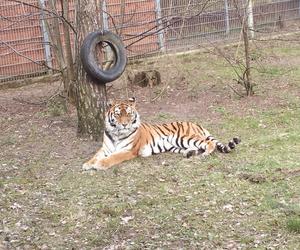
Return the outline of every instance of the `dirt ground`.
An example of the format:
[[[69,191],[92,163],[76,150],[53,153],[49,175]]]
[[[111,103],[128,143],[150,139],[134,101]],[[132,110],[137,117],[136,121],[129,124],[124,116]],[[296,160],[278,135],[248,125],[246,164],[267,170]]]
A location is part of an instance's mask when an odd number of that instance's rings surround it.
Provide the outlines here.
[[[199,245],[190,243],[197,238],[188,234],[190,222],[186,222],[181,229],[173,228],[178,234],[174,239],[163,236],[165,232],[172,235],[172,231],[162,229],[159,233],[154,233],[153,227],[146,225],[147,233],[143,231],[143,220],[151,226],[151,217],[144,216],[139,225],[122,230],[130,220],[134,220],[133,207],[123,209],[119,216],[119,208],[114,206],[115,210],[111,211],[111,196],[118,200],[113,188],[124,183],[129,186],[121,188],[118,192],[130,192],[130,185],[138,178],[134,175],[140,171],[145,186],[140,187],[145,194],[152,195],[146,191],[148,185],[155,185],[151,178],[163,183],[167,180],[174,184],[184,176],[178,173],[171,178],[167,171],[172,171],[168,167],[164,170],[156,168],[152,169],[151,176],[147,175],[147,169],[140,160],[133,163],[124,163],[106,173],[81,173],[81,166],[100,146],[102,142],[93,142],[86,138],[78,138],[76,134],[77,130],[76,109],[70,105],[65,113],[63,106],[53,97],[61,87],[60,81],[52,83],[40,83],[15,89],[2,90],[0,94],[0,186],[1,192],[0,215],[0,249],[131,249],[152,248],[176,249],[180,248],[191,249],[244,249],[250,247],[262,247],[268,249],[282,249],[275,239],[284,239],[282,246],[296,250],[298,235],[285,234],[275,230],[266,241],[256,237],[241,241],[235,238],[226,241],[226,230],[222,232],[219,241],[213,240],[213,235],[198,240]],[[264,46],[264,52],[258,55],[258,65],[267,65],[265,69],[253,74],[257,84],[255,96],[242,98],[235,94],[228,85],[236,87],[233,83],[233,75],[224,62],[220,64],[218,56],[207,53],[175,56],[137,66],[132,64],[128,69],[135,67],[144,67],[161,70],[162,84],[153,88],[132,86],[127,85],[125,76],[109,88],[108,94],[110,99],[136,96],[142,120],[152,122],[163,122],[177,120],[190,120],[201,122],[214,134],[227,141],[235,133],[253,136],[256,130],[271,126],[258,118],[261,114],[268,113],[268,119],[273,119],[269,112],[273,110],[277,114],[291,110],[298,114],[300,91],[300,75],[299,68],[300,62],[299,45],[293,45]],[[159,157],[145,160],[149,166],[174,164],[180,159],[167,154]],[[250,127],[248,132],[242,127],[230,125],[233,120],[247,119],[248,123],[258,119],[257,127]],[[107,204],[100,208],[95,208],[92,200],[98,197],[94,187],[101,188]],[[213,172],[215,160],[222,162],[223,158],[212,158],[202,174]],[[247,149],[243,148],[243,165],[248,165]],[[229,212],[233,209],[231,205],[224,205],[222,211]],[[295,162],[296,157],[293,152],[295,170],[299,169],[299,163]],[[186,185],[190,186],[195,181],[193,175]],[[105,218],[106,223],[98,224],[95,220]],[[236,175],[237,180],[243,166],[239,166]],[[150,237],[152,233],[156,237],[162,237],[161,241]],[[184,219],[185,213],[183,208],[179,214]],[[166,213],[164,221],[172,222]],[[129,239],[135,239],[135,245],[130,245]],[[176,195],[175,191],[169,190],[168,195]],[[180,232],[186,229],[185,240]],[[101,240],[94,235],[98,230]],[[138,232],[143,232],[148,237],[144,238]],[[94,211],[103,215],[93,216]],[[251,147],[251,141],[243,145]],[[182,162],[190,166],[194,162]],[[228,168],[224,166],[226,179]],[[236,160],[226,158],[229,163]],[[249,218],[256,212],[250,211]],[[117,182],[110,184],[110,178]],[[96,228],[91,229],[94,220]],[[85,202],[85,210],[80,206]],[[121,224],[115,225],[117,218]],[[99,184],[102,180],[108,184]],[[151,183],[145,182],[148,177]],[[292,199],[300,199],[294,195]],[[143,214],[143,206],[139,211]],[[201,212],[202,216],[210,216]],[[134,217],[138,218],[137,210]],[[155,210],[149,210],[150,215]]]

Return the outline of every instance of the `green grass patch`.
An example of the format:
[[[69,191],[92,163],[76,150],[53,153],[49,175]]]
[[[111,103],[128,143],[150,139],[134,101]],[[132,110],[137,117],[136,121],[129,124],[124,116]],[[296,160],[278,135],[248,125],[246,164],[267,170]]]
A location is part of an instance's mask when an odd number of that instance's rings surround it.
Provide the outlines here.
[[[271,49],[272,52],[278,56],[284,56],[288,57],[291,56],[295,57],[296,56],[300,56],[300,47],[298,46],[292,46],[290,47],[276,47]]]
[[[262,68],[258,69],[258,72],[262,74],[265,74],[273,77],[280,76],[281,76],[288,73],[289,71],[285,68],[277,67],[273,66],[275,67]]]
[[[298,233],[300,233],[300,216],[296,217],[294,217],[287,219],[286,225],[288,230],[291,232]]]

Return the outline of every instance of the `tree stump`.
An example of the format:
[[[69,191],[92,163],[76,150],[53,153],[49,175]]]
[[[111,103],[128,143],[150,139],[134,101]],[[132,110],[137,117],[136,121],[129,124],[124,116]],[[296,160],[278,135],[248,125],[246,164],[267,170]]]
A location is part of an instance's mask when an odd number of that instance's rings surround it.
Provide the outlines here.
[[[155,70],[149,70],[145,71],[140,71],[136,72],[132,71],[127,74],[127,79],[130,85],[136,85],[142,87],[146,87],[150,86],[151,89],[154,86],[161,84],[161,76],[159,71]]]

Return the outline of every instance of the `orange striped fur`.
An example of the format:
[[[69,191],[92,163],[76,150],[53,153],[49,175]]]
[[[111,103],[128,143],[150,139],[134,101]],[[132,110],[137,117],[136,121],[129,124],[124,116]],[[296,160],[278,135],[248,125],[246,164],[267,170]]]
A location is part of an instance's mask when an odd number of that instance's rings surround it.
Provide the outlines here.
[[[189,157],[193,155],[209,155],[216,149],[223,153],[228,153],[241,141],[237,138],[233,138],[226,146],[216,139],[203,127],[192,122],[174,122],[166,124],[154,125],[145,123],[141,123],[139,114],[136,109],[135,104],[135,98],[124,101],[117,101],[112,104],[106,113],[104,138],[102,148],[87,162],[83,166],[83,170],[96,169],[106,169],[127,160],[133,159],[138,156],[146,157],[155,154],[166,152],[182,153],[184,156]]]

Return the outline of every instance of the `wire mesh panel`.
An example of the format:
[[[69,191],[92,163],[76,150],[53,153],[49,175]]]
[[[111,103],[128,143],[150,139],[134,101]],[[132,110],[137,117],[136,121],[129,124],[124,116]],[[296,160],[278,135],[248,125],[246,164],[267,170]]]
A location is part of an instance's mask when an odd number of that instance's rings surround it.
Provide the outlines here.
[[[98,29],[108,29],[120,35],[125,43],[130,58],[147,56],[155,53],[168,52],[176,50],[187,50],[195,48],[204,43],[218,41],[225,42],[239,39],[242,26],[246,23],[250,28],[251,36],[257,36],[262,31],[268,30],[277,31],[284,30],[286,21],[298,22],[300,15],[300,0],[103,0],[99,9],[99,17],[103,25]],[[61,1],[57,1],[56,15],[51,14],[50,0],[30,0],[16,1],[6,0],[0,2],[0,81],[20,78],[25,76],[43,74],[53,68],[62,70],[63,66],[58,64],[57,54],[58,45],[48,31],[47,24],[51,26],[51,22],[58,21],[59,25],[58,31],[63,50],[65,50],[65,38],[62,23],[62,10]],[[69,22],[73,26],[75,17],[75,0],[69,0]],[[75,39],[72,35],[71,40],[73,50]]]
[[[165,33],[166,44],[168,49],[176,49],[181,48],[183,49],[191,47],[200,42],[209,39],[219,39],[223,38],[226,31],[225,8],[224,1],[179,0],[175,1],[169,0],[162,0],[162,8],[163,16],[167,21],[165,22],[167,27]]]
[[[75,37],[73,32],[75,19],[75,0],[68,0],[68,15],[63,15],[63,8],[62,1],[53,1],[57,3],[55,5],[51,4],[51,1],[45,0],[38,0],[40,4],[43,3],[43,8],[39,10],[42,14],[42,18],[45,23],[42,23],[42,29],[45,29],[45,33],[43,35],[43,40],[50,43],[50,50],[48,53],[46,45],[44,48],[45,50],[46,64],[48,68],[53,71],[62,71],[65,66],[63,60],[57,60],[61,57],[66,53],[66,38],[63,25],[64,20],[68,20],[68,23],[66,23],[70,33],[71,54],[75,55]]]
[[[24,75],[34,73],[41,73],[45,71],[44,65],[44,50],[42,34],[40,25],[41,17],[40,10],[17,3],[2,1],[0,3],[0,19],[1,17],[0,26],[0,79],[8,78],[14,76],[22,77]],[[35,1],[27,1],[29,4],[37,2]],[[33,63],[34,60],[37,63]]]
[[[124,0],[123,1],[117,0],[112,1],[108,0],[106,3],[106,11],[110,14],[107,18],[108,22],[108,26],[107,28],[118,33],[123,39],[128,50],[128,56],[140,56],[151,53],[155,52],[159,49],[158,40],[157,30],[156,11],[156,2],[153,0],[144,0],[140,1]]]
[[[299,0],[295,0],[289,1],[288,0],[282,1],[271,1],[264,0],[260,1],[256,1],[253,7],[253,12],[255,23],[258,27],[261,25],[268,24],[271,22],[276,22],[284,20],[290,20],[294,19],[299,18],[300,12],[300,2]],[[262,2],[259,5],[258,2]]]

